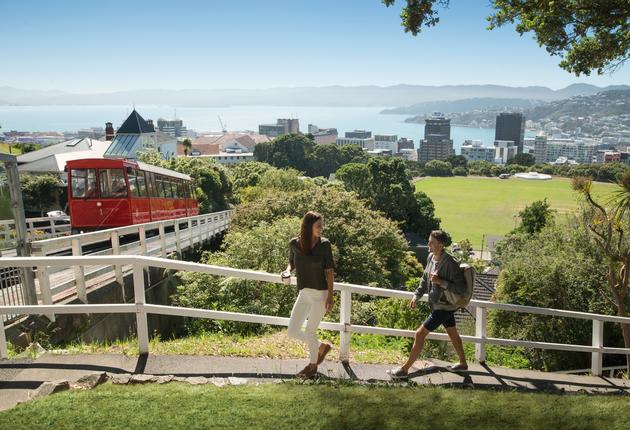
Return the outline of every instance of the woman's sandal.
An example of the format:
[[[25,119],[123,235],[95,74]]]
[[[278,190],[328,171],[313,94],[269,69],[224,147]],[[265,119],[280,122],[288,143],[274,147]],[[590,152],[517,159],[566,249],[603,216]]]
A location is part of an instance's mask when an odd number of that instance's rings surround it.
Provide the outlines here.
[[[387,375],[388,373],[392,379],[407,379],[408,377],[408,372],[401,368],[394,368],[386,371]]]

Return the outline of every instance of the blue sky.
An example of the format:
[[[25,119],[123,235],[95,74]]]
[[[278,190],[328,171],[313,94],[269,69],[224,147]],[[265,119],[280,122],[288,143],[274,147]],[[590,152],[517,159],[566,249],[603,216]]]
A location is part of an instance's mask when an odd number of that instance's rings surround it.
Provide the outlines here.
[[[558,67],[559,58],[551,56],[528,35],[521,37],[510,27],[487,32],[485,18],[491,11],[486,0],[451,0],[451,8],[441,11],[441,23],[415,37],[403,32],[399,16],[402,1],[394,8],[387,8],[378,0],[230,0],[128,1],[110,0],[106,2],[66,0],[62,1],[4,0],[0,2],[0,34],[1,48],[0,84],[29,89],[57,89],[78,92],[105,92],[134,89],[231,88],[264,88],[286,86],[359,85],[392,85],[401,83],[427,85],[471,84],[496,84],[516,86],[541,85],[557,89],[578,81],[597,85],[630,84],[630,65],[611,75],[576,78]]]

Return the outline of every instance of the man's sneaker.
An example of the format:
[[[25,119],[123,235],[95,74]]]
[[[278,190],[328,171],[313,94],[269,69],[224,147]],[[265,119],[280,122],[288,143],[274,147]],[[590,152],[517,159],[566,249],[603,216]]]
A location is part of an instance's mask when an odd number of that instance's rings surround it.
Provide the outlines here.
[[[407,379],[408,377],[408,372],[401,368],[394,368],[386,371],[387,375],[388,373],[392,379]]]
[[[463,364],[459,364],[446,366],[449,371],[459,372],[457,371],[466,371],[468,370],[468,366],[467,364]]]

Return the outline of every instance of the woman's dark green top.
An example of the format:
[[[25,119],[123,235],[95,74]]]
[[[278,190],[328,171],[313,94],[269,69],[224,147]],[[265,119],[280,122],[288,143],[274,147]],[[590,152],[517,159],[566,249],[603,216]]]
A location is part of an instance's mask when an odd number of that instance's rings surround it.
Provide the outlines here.
[[[289,246],[289,261],[292,267],[296,269],[297,285],[298,290],[305,288],[320,290],[327,290],[327,285],[325,275],[325,269],[335,269],[331,244],[328,239],[321,237],[317,244],[313,247],[310,255],[303,253],[300,247],[298,238],[291,239]]]

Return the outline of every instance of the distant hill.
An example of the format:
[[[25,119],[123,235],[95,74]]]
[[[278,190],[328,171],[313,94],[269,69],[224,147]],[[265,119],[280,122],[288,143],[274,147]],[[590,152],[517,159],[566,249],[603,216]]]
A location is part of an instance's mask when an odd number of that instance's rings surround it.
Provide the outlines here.
[[[588,96],[577,96],[562,100],[549,102],[529,109],[525,112],[526,118],[534,120],[545,119],[555,120],[563,116],[579,117],[594,116],[602,117],[626,114],[630,114],[630,90],[626,89],[624,90],[611,90]]]
[[[409,106],[383,110],[381,113],[386,114],[426,115],[436,111],[447,113],[462,112],[486,109],[501,109],[508,110],[516,108],[530,108],[543,103],[541,100],[530,100],[515,98],[474,98],[470,99],[449,101],[436,101],[419,103]]]
[[[60,91],[23,90],[5,86],[0,88],[0,98],[5,104],[22,105],[76,105],[135,104],[189,106],[225,106],[248,105],[304,106],[409,106],[426,102],[477,99],[537,100],[546,101],[556,100],[579,95],[592,95],[607,89],[630,89],[630,86],[600,87],[584,84],[575,84],[559,90],[539,86],[517,87],[494,85],[458,85],[436,86],[410,85],[401,84],[387,87],[373,86],[339,86],[251,89],[193,89],[173,90],[155,89],[87,94],[78,94]]]

